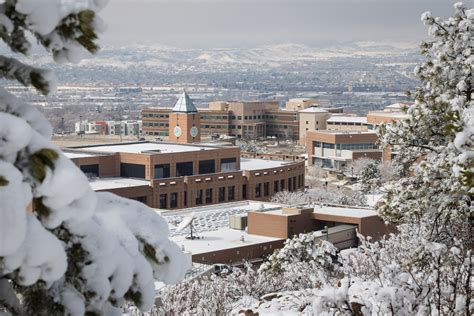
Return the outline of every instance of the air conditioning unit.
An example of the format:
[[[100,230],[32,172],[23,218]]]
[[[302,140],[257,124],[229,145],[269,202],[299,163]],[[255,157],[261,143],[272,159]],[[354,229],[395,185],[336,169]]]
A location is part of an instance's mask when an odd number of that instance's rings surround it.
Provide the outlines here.
[[[229,216],[229,227],[232,229],[241,230],[245,230],[247,226],[247,222],[248,218],[247,215],[241,214],[235,214]]]

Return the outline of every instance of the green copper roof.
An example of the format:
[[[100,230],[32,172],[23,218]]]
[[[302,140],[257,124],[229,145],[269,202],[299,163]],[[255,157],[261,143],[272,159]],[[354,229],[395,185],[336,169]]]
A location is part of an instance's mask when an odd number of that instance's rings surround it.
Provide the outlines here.
[[[195,113],[198,112],[192,101],[186,92],[187,91],[184,91],[174,106],[172,110],[172,112]]]

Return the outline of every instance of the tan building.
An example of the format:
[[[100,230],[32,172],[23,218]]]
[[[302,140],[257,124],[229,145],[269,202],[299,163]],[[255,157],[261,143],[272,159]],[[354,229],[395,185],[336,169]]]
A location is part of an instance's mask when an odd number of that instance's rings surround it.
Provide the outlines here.
[[[254,139],[263,138],[270,136],[274,136],[281,139],[298,139],[299,135],[298,124],[298,112],[289,110],[281,109],[278,101],[227,102],[218,101],[214,102],[210,102],[208,108],[202,108],[198,109],[200,116],[200,126],[202,134],[207,136],[216,135],[223,135]],[[170,135],[171,129],[169,125],[169,116],[173,109],[167,108],[148,108],[142,110],[143,131],[148,135],[161,136],[166,136]]]
[[[326,110],[315,107],[309,107],[309,108],[299,111],[299,144],[306,144],[306,132],[309,131],[325,130],[327,127],[326,123],[329,118],[331,114]]]
[[[138,142],[78,147],[66,149],[66,155],[92,179],[96,190],[101,191],[111,191],[123,196],[139,200],[154,208],[177,209],[195,206],[250,199],[265,201],[270,199],[273,194],[281,190],[295,191],[304,189],[304,161],[299,162],[240,158],[240,147],[223,147],[194,144],[160,143],[152,142]]]
[[[372,131],[348,131],[326,130],[324,131],[308,131],[306,139],[306,147],[308,158],[308,165],[319,165],[324,169],[339,172],[345,167],[347,163],[359,158],[366,157],[378,160],[382,160],[382,151],[377,144],[378,140],[377,133]]]
[[[327,123],[327,130],[347,130],[366,131],[368,130],[367,123],[367,117],[334,115],[328,119],[326,123]]]
[[[296,111],[300,111],[308,108],[314,106],[319,106],[319,104],[318,100],[310,98],[293,98],[286,102],[285,107],[288,110]]]

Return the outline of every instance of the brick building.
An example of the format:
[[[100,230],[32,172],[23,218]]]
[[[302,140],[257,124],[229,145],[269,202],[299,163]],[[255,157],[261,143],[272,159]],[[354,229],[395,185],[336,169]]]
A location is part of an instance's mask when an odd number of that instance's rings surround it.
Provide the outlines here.
[[[239,147],[224,147],[194,144],[163,143],[151,142],[136,142],[68,148],[65,154],[92,179],[92,186],[99,191],[110,191],[129,198],[139,200],[154,208],[175,209],[249,199],[266,201],[275,193],[283,190],[294,191],[304,189],[304,161],[299,162],[241,158]]]

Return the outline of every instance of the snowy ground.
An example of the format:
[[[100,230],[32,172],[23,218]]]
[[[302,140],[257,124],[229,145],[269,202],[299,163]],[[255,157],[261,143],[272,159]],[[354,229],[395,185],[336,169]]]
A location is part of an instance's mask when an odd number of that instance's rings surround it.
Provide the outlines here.
[[[371,207],[375,207],[375,204],[382,198],[383,194],[366,194],[367,204]]]

